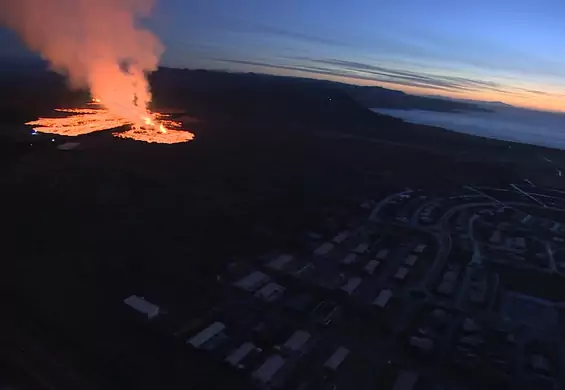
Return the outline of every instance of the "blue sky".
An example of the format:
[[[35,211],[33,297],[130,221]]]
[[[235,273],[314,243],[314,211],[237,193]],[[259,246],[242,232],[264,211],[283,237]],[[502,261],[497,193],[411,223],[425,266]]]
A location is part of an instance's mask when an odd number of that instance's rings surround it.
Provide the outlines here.
[[[382,85],[416,93],[489,100],[499,100],[514,104],[552,109],[565,109],[565,1],[551,0],[526,1],[478,0],[257,0],[157,0],[154,18],[148,23],[168,48],[161,63],[176,67],[221,69],[235,71],[250,71],[332,79],[367,85]]]

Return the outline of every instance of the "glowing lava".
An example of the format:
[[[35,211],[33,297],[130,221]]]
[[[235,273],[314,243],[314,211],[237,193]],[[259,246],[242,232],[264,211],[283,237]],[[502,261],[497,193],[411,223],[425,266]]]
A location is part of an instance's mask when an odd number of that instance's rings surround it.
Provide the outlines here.
[[[55,110],[63,115],[59,117],[49,118],[40,118],[25,124],[32,126],[38,132],[70,136],[77,136],[99,131],[113,129],[129,125],[130,129],[124,132],[116,132],[112,135],[121,138],[127,138],[150,143],[164,143],[169,144],[187,142],[194,138],[194,134],[182,129],[182,123],[169,118],[169,116],[164,114],[147,112],[135,123],[130,120],[113,115],[107,108],[80,108],[78,109],[59,109]],[[93,99],[92,104],[100,104],[100,99]]]

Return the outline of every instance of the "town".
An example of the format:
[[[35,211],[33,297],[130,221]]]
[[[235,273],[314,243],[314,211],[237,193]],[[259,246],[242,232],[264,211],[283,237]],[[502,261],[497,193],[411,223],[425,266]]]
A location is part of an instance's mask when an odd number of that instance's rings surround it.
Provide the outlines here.
[[[234,261],[216,279],[219,302],[202,315],[187,322],[179,319],[161,302],[139,293],[125,298],[124,303],[139,312],[138,319],[184,342],[186,346],[223,363],[229,369],[243,371],[257,388],[320,389],[463,389],[467,388],[556,389],[563,385],[564,354],[562,339],[564,293],[557,288],[565,278],[565,192],[535,186],[529,181],[502,188],[464,186],[451,192],[429,194],[423,190],[407,188],[380,199],[366,200],[359,205],[363,216],[348,222],[347,228],[327,237],[317,232],[308,232],[309,253],[292,253],[278,249],[257,258]]]

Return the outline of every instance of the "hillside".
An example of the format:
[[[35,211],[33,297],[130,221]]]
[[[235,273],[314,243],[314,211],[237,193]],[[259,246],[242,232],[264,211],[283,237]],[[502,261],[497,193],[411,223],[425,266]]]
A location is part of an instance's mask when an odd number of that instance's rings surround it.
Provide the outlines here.
[[[153,85],[158,86],[166,86],[172,88],[186,85],[199,90],[225,88],[231,89],[236,88],[251,90],[263,88],[267,86],[284,85],[292,85],[297,88],[312,87],[338,89],[343,91],[366,108],[382,108],[413,109],[451,112],[456,111],[490,111],[474,102],[464,102],[437,98],[412,95],[399,91],[376,86],[358,86],[342,83],[304,78],[296,78],[250,73],[234,73],[211,71],[163,68],[152,75]]]

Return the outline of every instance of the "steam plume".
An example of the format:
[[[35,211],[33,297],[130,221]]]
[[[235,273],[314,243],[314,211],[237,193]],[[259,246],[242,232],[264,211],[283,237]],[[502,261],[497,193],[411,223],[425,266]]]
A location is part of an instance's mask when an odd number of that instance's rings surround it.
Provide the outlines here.
[[[150,16],[153,0],[0,0],[0,24],[16,31],[31,50],[38,52],[56,71],[67,75],[71,85],[76,88],[88,88],[93,96],[101,100],[111,113],[136,123],[146,114],[151,95],[145,73],[156,69],[163,47],[157,38],[148,30],[138,25],[138,19]]]

